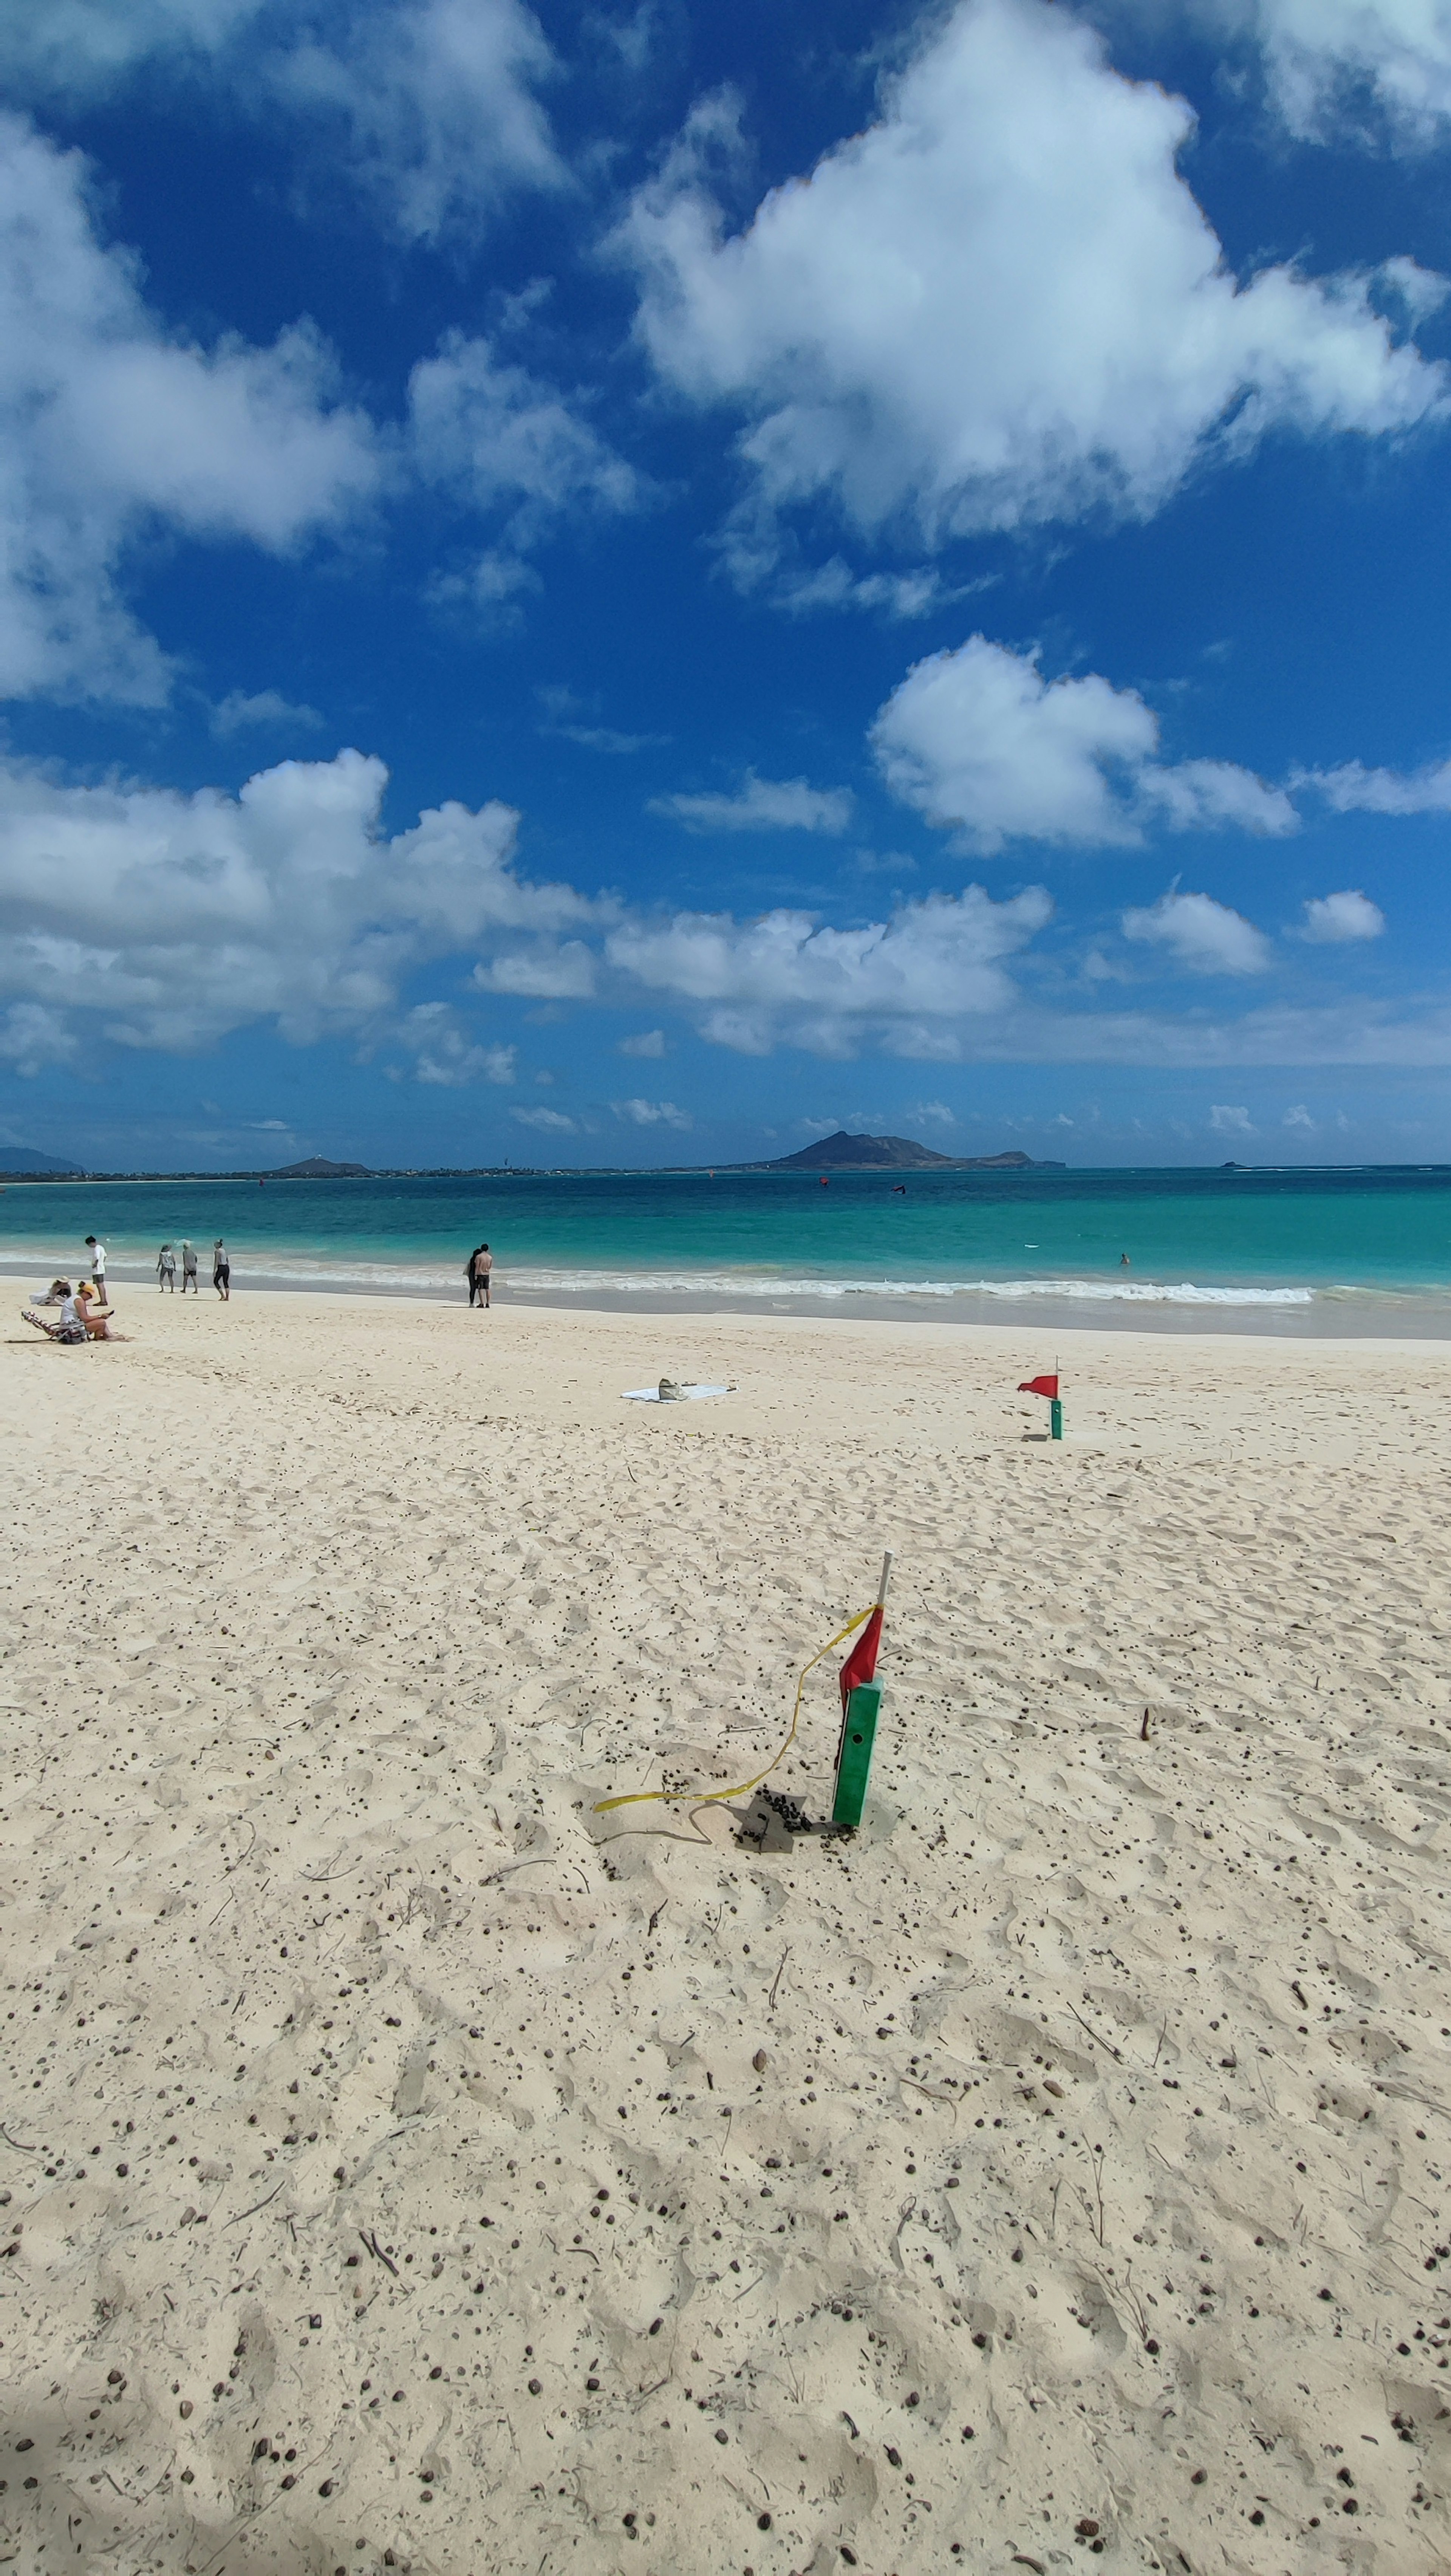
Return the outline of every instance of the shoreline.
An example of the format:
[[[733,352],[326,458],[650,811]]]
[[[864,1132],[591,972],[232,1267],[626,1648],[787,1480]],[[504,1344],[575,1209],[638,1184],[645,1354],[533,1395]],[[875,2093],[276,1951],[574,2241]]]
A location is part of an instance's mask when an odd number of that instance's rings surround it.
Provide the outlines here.
[[[512,1288],[506,1273],[494,1272],[495,1306],[532,1312],[691,1318],[719,1315],[779,1322],[793,1317],[814,1322],[938,1325],[957,1332],[1002,1330],[1019,1336],[1114,1333],[1328,1343],[1442,1344],[1451,1340],[1451,1302],[1390,1290],[1344,1287],[1285,1291],[1285,1302],[1261,1302],[1266,1292],[1203,1291],[1180,1298],[1171,1282],[1160,1296],[1106,1287],[1103,1294],[1054,1295],[1048,1287],[1017,1298],[994,1290],[906,1290],[895,1294],[844,1284],[784,1293],[708,1288],[527,1284]],[[344,1298],[364,1303],[397,1302],[468,1310],[461,1287],[363,1279],[354,1274],[299,1279],[274,1272],[243,1273],[233,1262],[233,1301],[255,1296]],[[130,1296],[162,1296],[153,1273],[113,1263],[107,1281]],[[39,1294],[44,1264],[24,1264],[0,1257],[0,1281],[26,1282]],[[218,1301],[205,1271],[198,1303]],[[1156,1283],[1134,1282],[1142,1292]]]

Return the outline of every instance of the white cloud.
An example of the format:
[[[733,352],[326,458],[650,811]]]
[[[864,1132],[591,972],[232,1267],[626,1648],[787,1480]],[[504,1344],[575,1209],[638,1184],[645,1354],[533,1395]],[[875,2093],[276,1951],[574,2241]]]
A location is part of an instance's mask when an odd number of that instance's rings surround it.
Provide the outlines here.
[[[1217,1105],[1210,1108],[1210,1126],[1216,1132],[1237,1136],[1252,1135],[1256,1132],[1246,1107],[1238,1106]]]
[[[839,554],[821,566],[806,569],[782,568],[771,593],[776,604],[798,615],[834,609],[876,610],[895,620],[907,622],[930,615],[967,591],[990,587],[995,576],[965,585],[947,586],[933,566],[919,566],[903,572],[856,576]],[[745,532],[738,523],[729,536],[726,549],[738,575],[747,569]],[[778,549],[774,531],[761,560],[760,571],[767,571]]]
[[[491,961],[477,965],[472,979],[481,990],[545,1000],[586,1000],[594,994],[597,977],[597,961],[593,952],[580,940],[554,941],[543,939],[527,949],[507,951]],[[614,908],[604,905],[580,907],[606,919]]]
[[[1332,944],[1370,940],[1382,935],[1386,926],[1385,917],[1378,906],[1358,890],[1343,890],[1319,899],[1308,899],[1304,906],[1305,921],[1300,936],[1313,943]]]
[[[28,0],[0,0],[0,72],[12,93],[81,102],[107,93],[146,62],[161,57],[195,70],[259,17],[264,0],[49,0],[41,7]]]
[[[471,232],[511,194],[522,189],[563,190],[571,184],[536,94],[555,68],[539,23],[521,0],[373,0],[371,7],[317,0],[304,33],[295,32],[297,13],[260,0],[1,0],[0,75],[12,95],[80,103],[112,93],[146,67],[191,80],[209,76],[224,89],[230,107],[265,118],[275,132],[280,111],[310,131],[330,172],[348,171],[377,202],[391,229],[408,241],[434,242],[455,231]]]
[[[624,1038],[619,1041],[617,1051],[626,1056],[644,1059],[662,1059],[668,1050],[664,1031],[656,1028]]]
[[[637,330],[660,376],[685,399],[744,416],[741,452],[750,487],[735,528],[740,578],[755,581],[775,562],[777,513],[823,495],[866,535],[914,524],[929,545],[966,530],[1020,527],[1105,509],[1143,516],[1162,504],[1206,451],[1240,456],[1274,427],[1310,434],[1401,432],[1447,409],[1446,372],[1395,340],[1360,273],[1316,282],[1281,264],[1238,283],[1175,162],[1194,125],[1185,102],[1115,74],[1095,33],[1045,0],[961,0],[884,92],[878,122],[824,154],[809,177],[772,190],[743,232],[730,233],[710,167],[736,145],[732,102],[718,99],[697,112],[659,178],[638,192],[616,241],[642,280]]]
[[[438,570],[426,583],[424,595],[432,606],[444,612],[460,613],[486,629],[504,629],[520,622],[519,594],[538,591],[543,587],[533,567],[518,555],[488,548],[463,571]]]
[[[939,895],[898,908],[889,921],[843,932],[818,926],[808,914],[780,910],[744,924],[726,915],[681,914],[666,923],[630,918],[608,934],[604,953],[617,974],[703,1011],[703,1032],[716,1042],[746,1053],[767,1053],[781,1039],[824,1055],[849,1056],[869,1037],[886,1034],[897,1052],[932,1054],[940,1045],[932,1023],[1007,1010],[1016,995],[1001,961],[1022,948],[1052,915],[1052,902],[1040,887],[998,903],[975,885],[957,898]]]
[[[657,1102],[638,1097],[611,1103],[616,1116],[638,1126],[664,1125],[681,1130],[689,1129],[693,1123],[690,1115],[668,1100]]]
[[[1269,968],[1272,952],[1266,937],[1239,913],[1202,893],[1181,893],[1171,888],[1150,908],[1127,910],[1122,917],[1122,931],[1129,940],[1166,945],[1190,970],[1212,974],[1257,974]]]
[[[510,1115],[521,1125],[546,1133],[575,1133],[575,1121],[567,1115],[546,1107],[524,1109],[514,1108]]]
[[[1158,809],[1172,830],[1235,828],[1263,836],[1283,836],[1300,829],[1300,819],[1284,790],[1269,786],[1254,773],[1232,763],[1196,757],[1171,766],[1149,765],[1139,772],[1135,784],[1146,814]]]
[[[228,739],[251,727],[317,730],[324,720],[316,710],[305,704],[293,704],[275,690],[270,688],[252,695],[235,689],[210,710],[210,730],[218,739]]]
[[[305,37],[270,60],[270,85],[281,104],[339,132],[345,155],[407,241],[434,242],[456,230],[471,231],[510,194],[521,189],[563,190],[571,183],[534,92],[553,70],[553,58],[536,17],[517,0],[411,0],[410,6],[334,9],[321,40]]]
[[[237,796],[120,786],[71,788],[20,764],[0,764],[0,1000],[53,1016],[20,1025],[27,1059],[83,1012],[121,1043],[184,1052],[260,1019],[297,1042],[351,1031],[369,1046],[402,1046],[421,1081],[450,1086],[514,1078],[513,1050],[475,1035],[449,1004],[398,1008],[405,979],[431,958],[473,951],[475,991],[556,1002],[668,1000],[721,1045],[763,1054],[782,1041],[841,1058],[877,1042],[907,1056],[954,1058],[959,1020],[1009,1011],[1018,997],[1004,966],[1051,917],[1051,901],[1038,887],[996,903],[979,887],[898,907],[888,919],[840,931],[784,910],[744,923],[725,914],[660,916],[519,875],[514,859],[518,815],[496,802],[475,813],[456,803],[425,813],[413,829],[385,837],[378,822],[388,773],[381,762],[350,750],[325,763],[288,761],[253,776]],[[626,1050],[655,1057],[665,1051],[664,1032],[650,1028]]]
[[[560,724],[546,730],[581,747],[616,756],[632,755],[645,748],[663,745],[670,737],[653,734],[628,734],[604,725]]]
[[[1313,1131],[1315,1123],[1304,1103],[1291,1106],[1285,1113],[1282,1122],[1285,1128],[1295,1130]]]
[[[0,764],[0,994],[56,1012],[94,1011],[122,1042],[183,1052],[262,1019],[302,1042],[327,1032],[372,1031],[391,1019],[402,978],[428,958],[613,918],[567,887],[526,883],[512,867],[518,815],[497,801],[474,813],[456,802],[425,812],[415,827],[385,838],[378,820],[388,773],[381,761],[346,750],[327,763],[284,762],[251,778],[238,795],[130,787],[68,788],[17,764]]]
[[[86,166],[78,154],[62,154],[13,115],[0,115],[0,695],[89,694],[142,704],[161,703],[170,683],[161,650],[130,616],[116,582],[129,541],[159,527],[202,539],[245,539],[273,552],[292,551],[316,531],[338,525],[377,485],[380,469],[371,425],[334,401],[328,356],[310,327],[295,326],[266,351],[227,340],[210,352],[167,334],[141,298],[136,263],[125,251],[100,247],[88,207]]]
[[[1142,840],[1146,823],[1161,820],[1172,829],[1207,829],[1229,824],[1267,835],[1294,831],[1298,818],[1284,793],[1228,763],[1195,759],[1172,767],[1157,764],[1158,720],[1134,690],[1116,690],[1100,675],[1044,682],[1036,653],[1018,654],[977,634],[957,650],[944,650],[915,664],[878,713],[870,740],[891,791],[939,825],[957,826],[974,847],[990,854],[1015,837],[1059,843],[1132,844]]]
[[[23,1077],[34,1077],[46,1069],[72,1061],[79,1051],[79,1039],[60,1013],[36,1003],[17,1002],[0,1016],[0,1059]]]
[[[1316,788],[1337,812],[1365,811],[1398,816],[1451,810],[1451,760],[1429,765],[1411,774],[1380,768],[1367,768],[1356,760],[1329,771],[1300,773],[1292,783]]]
[[[513,1045],[479,1043],[460,1027],[449,1005],[437,1002],[414,1006],[399,1023],[395,1037],[415,1057],[413,1078],[425,1085],[454,1088],[482,1081],[501,1086],[512,1085],[516,1078],[516,1049]]]
[[[1202,0],[1201,12],[1231,32],[1251,34],[1263,48],[1270,91],[1290,130],[1305,138],[1322,138],[1362,121],[1366,92],[1404,139],[1429,144],[1451,112],[1451,7],[1446,0]]]
[[[598,721],[600,707],[598,699],[583,699],[568,685],[545,685],[535,690],[547,720],[539,727],[542,734],[571,741],[581,747],[616,756],[631,755],[645,748],[662,746],[671,738],[661,734],[622,731]]]
[[[848,789],[813,789],[805,779],[770,781],[748,770],[743,788],[734,796],[717,793],[667,795],[649,800],[649,810],[680,822],[693,831],[744,831],[794,829],[839,836],[849,826],[854,802]]]
[[[640,506],[643,488],[633,470],[606,445],[575,403],[522,367],[498,360],[488,340],[452,333],[436,355],[413,368],[409,390],[411,456],[421,478],[448,491],[462,506],[499,522],[496,540],[465,576],[444,575],[434,588],[439,599],[466,599],[493,611],[536,580],[523,558],[561,519],[577,513],[620,514]]]

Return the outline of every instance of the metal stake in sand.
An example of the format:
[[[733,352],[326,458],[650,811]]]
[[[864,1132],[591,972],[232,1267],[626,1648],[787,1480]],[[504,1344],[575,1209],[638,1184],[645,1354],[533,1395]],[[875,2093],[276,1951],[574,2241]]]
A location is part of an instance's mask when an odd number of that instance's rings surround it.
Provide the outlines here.
[[[837,1756],[833,1822],[854,1831],[860,1824],[868,1787],[881,1699],[881,1686],[873,1677],[893,1559],[890,1549],[884,1555],[878,1598],[862,1637],[842,1671],[843,1721]],[[865,1677],[857,1682],[851,1670],[858,1665]]]

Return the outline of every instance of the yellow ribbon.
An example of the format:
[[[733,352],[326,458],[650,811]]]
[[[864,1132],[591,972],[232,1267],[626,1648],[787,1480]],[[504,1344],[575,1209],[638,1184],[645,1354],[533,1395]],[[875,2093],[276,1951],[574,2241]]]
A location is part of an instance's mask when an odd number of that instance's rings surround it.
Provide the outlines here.
[[[800,1672],[789,1730],[777,1754],[761,1773],[738,1786],[707,1793],[692,1790],[677,1792],[658,1791],[631,1793],[596,1802],[593,1812],[604,1813],[632,1803],[689,1801],[695,1804],[722,1802],[744,1794],[760,1785],[778,1767],[796,1738],[805,1682],[816,1665],[869,1621],[878,1604],[874,1603],[856,1615],[805,1664]]]

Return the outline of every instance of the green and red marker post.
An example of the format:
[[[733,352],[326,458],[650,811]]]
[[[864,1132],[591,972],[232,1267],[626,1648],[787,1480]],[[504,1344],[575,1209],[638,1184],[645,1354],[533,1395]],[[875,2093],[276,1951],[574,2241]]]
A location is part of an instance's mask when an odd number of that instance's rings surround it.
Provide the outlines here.
[[[1055,1368],[1054,1372],[1044,1374],[1019,1384],[1017,1391],[1033,1393],[1050,1400],[1050,1437],[1056,1441],[1063,1438],[1063,1421],[1059,1374]]]
[[[874,1679],[881,1638],[885,1605],[893,1561],[893,1551],[884,1554],[878,1597],[862,1632],[839,1672],[843,1715],[836,1768],[833,1822],[854,1832],[860,1825],[868,1786],[881,1699],[881,1685]]]

